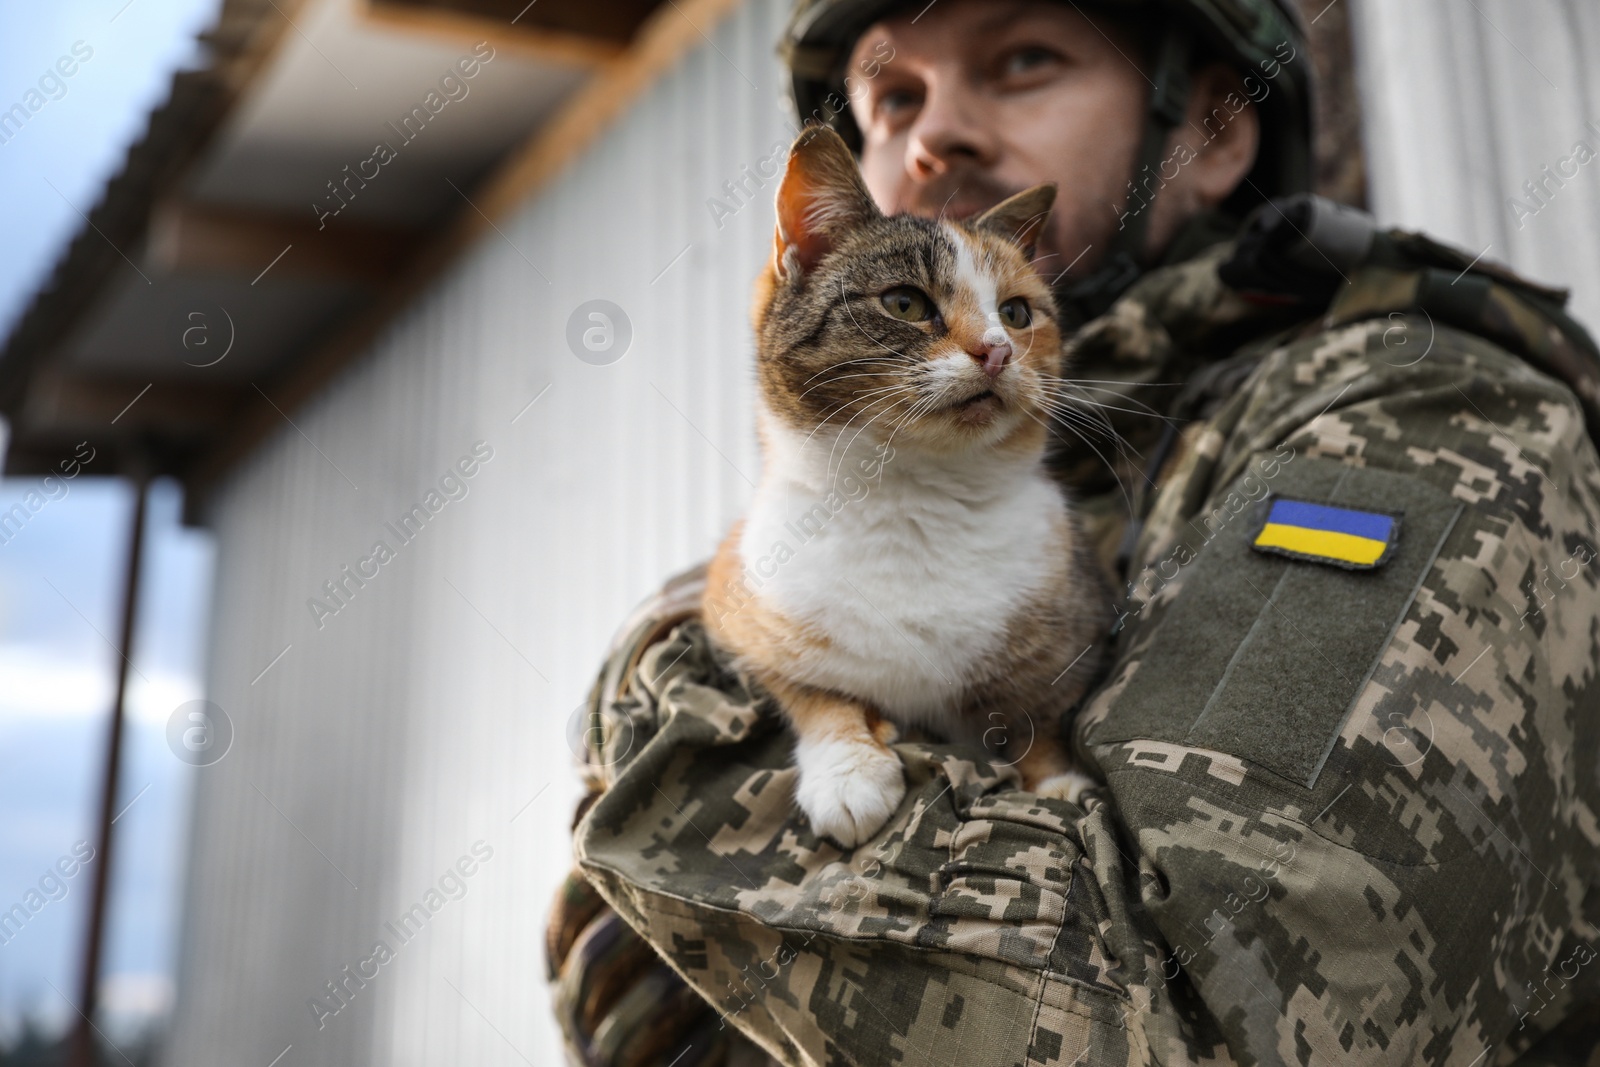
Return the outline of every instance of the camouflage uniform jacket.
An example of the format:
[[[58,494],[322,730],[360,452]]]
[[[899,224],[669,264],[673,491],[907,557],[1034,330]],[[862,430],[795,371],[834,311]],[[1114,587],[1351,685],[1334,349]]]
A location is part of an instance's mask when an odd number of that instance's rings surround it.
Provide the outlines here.
[[[1125,445],[1063,450],[1061,461],[1123,587],[1108,671],[1073,723],[1073,750],[1103,784],[1079,806],[1022,792],[1015,772],[977,750],[913,739],[899,744],[909,792],[879,837],[850,853],[813,834],[792,801],[791,743],[776,709],[734,672],[694,618],[697,576],[678,579],[627,625],[593,692],[588,770],[597,793],[574,832],[580,871],[557,910],[549,954],[573,1056],[604,1063],[730,1063],[745,1036],[783,1064],[1121,1065],[1172,1064],[1595,1064],[1600,1022],[1600,793],[1595,782],[1600,741],[1600,464],[1589,434],[1600,421],[1600,361],[1550,293],[1398,230],[1320,305],[1247,299],[1218,276],[1231,244],[1151,273],[1076,337],[1074,374],[1092,381]],[[1273,501],[1286,498],[1398,519],[1382,565],[1358,569],[1251,549]],[[625,977],[589,964],[630,958]]]

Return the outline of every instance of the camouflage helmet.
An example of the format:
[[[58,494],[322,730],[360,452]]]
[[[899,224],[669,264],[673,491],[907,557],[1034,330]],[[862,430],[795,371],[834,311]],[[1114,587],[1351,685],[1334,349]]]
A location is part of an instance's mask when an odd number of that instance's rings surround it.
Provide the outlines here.
[[[1180,51],[1186,62],[1191,56],[1225,61],[1270,87],[1258,104],[1262,117],[1262,145],[1250,182],[1262,197],[1284,196],[1310,190],[1313,76],[1304,22],[1293,0],[1085,0],[1072,6],[1113,14],[1166,17],[1166,26],[1189,45]],[[911,0],[796,0],[779,52],[791,71],[793,100],[799,117],[831,125],[859,152],[861,137],[846,102],[846,67],[856,39],[868,26],[900,9],[916,6]],[[1174,83],[1187,83],[1182,71],[1173,78],[1154,77],[1158,90],[1151,102],[1152,113],[1166,111],[1167,129],[1181,121],[1184,93],[1174,98]],[[1159,67],[1162,47],[1151,52]]]

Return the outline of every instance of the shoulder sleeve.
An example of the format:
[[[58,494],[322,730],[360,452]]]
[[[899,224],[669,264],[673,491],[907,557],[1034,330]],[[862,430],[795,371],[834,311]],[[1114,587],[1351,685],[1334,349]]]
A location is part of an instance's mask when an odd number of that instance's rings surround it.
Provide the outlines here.
[[[875,839],[848,853],[815,836],[794,808],[790,741],[775,710],[728,667],[691,617],[624,655],[597,688],[599,710],[622,708],[635,730],[600,750],[608,784],[575,830],[577,861],[605,901],[715,1014],[717,1028],[741,1031],[781,1063],[1024,1065],[1507,1063],[1600,996],[1595,946],[1596,765],[1600,598],[1590,565],[1600,504],[1600,469],[1572,394],[1489,344],[1416,323],[1379,319],[1278,349],[1182,457],[1137,550],[1141,601],[1129,606],[1109,682],[1080,718],[1078,745],[1109,781],[1080,806],[1020,792],[1015,774],[957,746],[900,743],[908,787],[904,804]],[[1316,506],[1399,518],[1383,564],[1366,570],[1256,550],[1260,506],[1273,492]],[[1179,625],[1181,605],[1205,610]]]
[[[1600,466],[1573,393],[1490,343],[1416,317],[1398,315],[1325,333],[1270,353],[1248,385],[1197,438],[1157,500],[1138,550],[1113,677],[1078,721],[1077,742],[1102,770],[1140,866],[1154,874],[1142,899],[1167,944],[1166,973],[1188,979],[1234,1055],[1266,1063],[1505,1063],[1599,995],[1597,883],[1600,619]]]

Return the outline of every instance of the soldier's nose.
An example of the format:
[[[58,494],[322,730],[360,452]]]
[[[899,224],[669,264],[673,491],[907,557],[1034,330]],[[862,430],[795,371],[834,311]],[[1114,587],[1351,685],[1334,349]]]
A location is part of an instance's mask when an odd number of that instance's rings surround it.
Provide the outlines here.
[[[968,349],[968,353],[982,368],[984,372],[991,380],[999,375],[1013,355],[1013,350],[1008,336],[1002,328],[992,328],[987,331],[976,345]]]

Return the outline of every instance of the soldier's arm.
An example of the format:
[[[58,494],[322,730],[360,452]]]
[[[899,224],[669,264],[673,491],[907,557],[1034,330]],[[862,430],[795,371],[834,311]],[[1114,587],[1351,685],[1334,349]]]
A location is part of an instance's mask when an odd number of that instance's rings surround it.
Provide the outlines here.
[[[1495,1063],[1506,1049],[1522,1051],[1600,991],[1596,952],[1597,754],[1600,750],[1599,466],[1574,394],[1497,346],[1415,314],[1357,323],[1271,352],[1242,393],[1193,439],[1167,494],[1155,502],[1133,579],[1136,588],[1118,674],[1080,721],[1080,739],[1109,780],[1111,797],[1148,881],[1141,899],[1168,946],[1160,976],[1196,993],[1231,1049],[1271,1063]],[[1302,539],[1300,559],[1268,552],[1269,495],[1398,519],[1389,556],[1372,569],[1347,569]]]
[[[1571,394],[1491,345],[1448,332],[1424,361],[1404,368],[1429,331],[1421,322],[1404,356],[1382,345],[1395,322],[1380,320],[1280,349],[1185,455],[1182,499],[1158,499],[1139,558],[1161,578],[1120,639],[1118,674],[1081,721],[1090,753],[1111,785],[1079,807],[1018,792],[1014,775],[947,746],[900,745],[910,788],[901,811],[875,842],[848,854],[815,837],[793,811],[791,758],[780,720],[726,671],[692,620],[643,651],[625,694],[597,692],[596,714],[610,722],[595,758],[607,787],[578,831],[578,853],[587,877],[715,1012],[672,1036],[690,1050],[736,1028],[786,1062],[914,1063],[1395,1062],[1470,1063],[1482,1048],[1524,1044],[1597,989],[1585,936],[1593,915],[1594,751],[1595,578],[1586,564],[1551,600],[1543,570],[1593,550],[1597,465]],[[1270,492],[1402,515],[1395,552],[1366,574],[1254,552],[1248,502]],[[1178,527],[1220,508],[1229,514],[1177,564]]]

